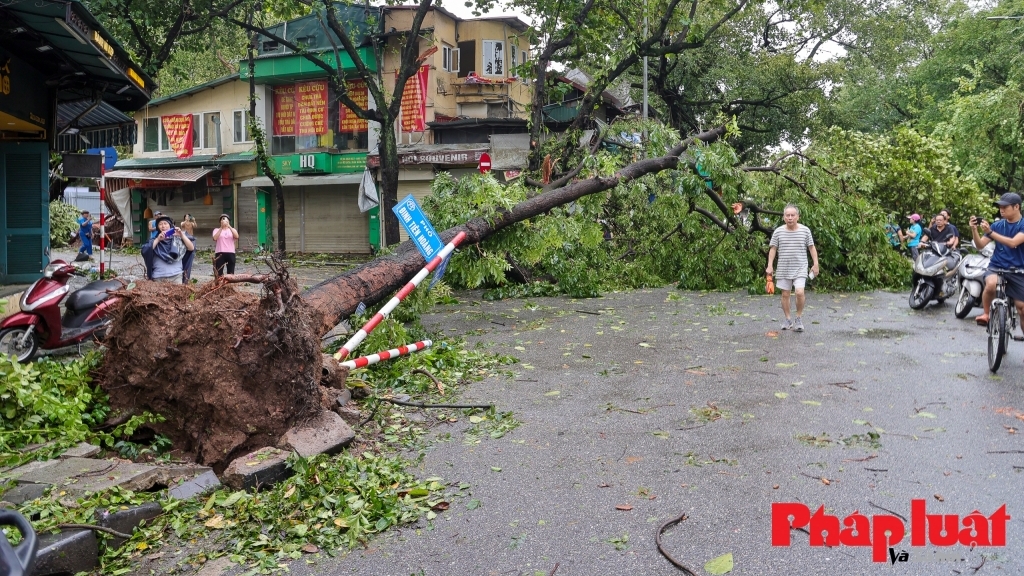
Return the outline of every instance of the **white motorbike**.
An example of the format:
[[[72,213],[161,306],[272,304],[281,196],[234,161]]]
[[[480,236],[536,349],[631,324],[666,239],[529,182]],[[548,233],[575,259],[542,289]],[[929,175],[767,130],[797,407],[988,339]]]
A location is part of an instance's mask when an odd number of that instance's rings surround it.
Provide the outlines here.
[[[984,286],[984,275],[988,267],[990,258],[994,252],[995,242],[990,242],[978,253],[970,254],[963,258],[957,267],[957,272],[960,286],[954,309],[955,316],[959,319],[964,319],[974,307],[982,305],[982,293]]]

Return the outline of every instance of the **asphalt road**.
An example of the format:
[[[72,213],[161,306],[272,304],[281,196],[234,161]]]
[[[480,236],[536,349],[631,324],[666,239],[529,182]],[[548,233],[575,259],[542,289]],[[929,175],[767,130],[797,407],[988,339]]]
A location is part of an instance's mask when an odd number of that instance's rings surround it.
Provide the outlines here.
[[[291,574],[458,575],[552,574],[565,575],[682,574],[657,551],[654,538],[660,524],[684,513],[689,517],[663,535],[664,549],[699,575],[708,560],[732,552],[735,574],[969,574],[984,560],[980,573],[1024,574],[1024,343],[1013,342],[998,377],[987,372],[985,332],[968,320],[956,321],[950,305],[910,311],[904,294],[810,294],[805,333],[779,332],[778,298],[734,293],[685,293],[666,288],[578,301],[554,298],[485,302],[463,293],[462,302],[424,318],[425,324],[492,345],[491,350],[518,357],[515,379],[496,378],[470,385],[463,399],[495,402],[501,411],[512,411],[523,425],[504,437],[466,445],[461,423],[448,429],[454,440],[433,445],[416,473],[470,485],[437,520],[395,530],[348,555],[291,564]],[[867,516],[895,513],[908,517],[914,498],[925,499],[928,513],[966,516],[976,509],[989,516],[1005,503],[1010,517],[1005,548],[911,547],[908,535],[895,549],[908,551],[909,562],[872,563],[870,547],[810,547],[807,534],[792,530],[792,547],[771,546],[771,503],[796,502],[843,517],[857,510]],[[934,562],[936,550],[962,560]]]

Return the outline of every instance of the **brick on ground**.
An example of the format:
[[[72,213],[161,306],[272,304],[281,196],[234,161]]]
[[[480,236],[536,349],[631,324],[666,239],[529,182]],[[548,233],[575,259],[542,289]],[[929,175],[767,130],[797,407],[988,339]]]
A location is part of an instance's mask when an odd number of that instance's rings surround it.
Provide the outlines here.
[[[291,470],[285,465],[290,452],[271,447],[266,447],[238,458],[231,462],[224,472],[221,479],[225,484],[237,490],[244,489],[252,489],[271,486],[291,476]]]
[[[279,447],[292,450],[304,458],[308,458],[320,454],[333,454],[339,452],[354,439],[355,433],[342,417],[334,412],[325,410],[317,417],[302,426],[297,426],[287,431],[280,440]]]

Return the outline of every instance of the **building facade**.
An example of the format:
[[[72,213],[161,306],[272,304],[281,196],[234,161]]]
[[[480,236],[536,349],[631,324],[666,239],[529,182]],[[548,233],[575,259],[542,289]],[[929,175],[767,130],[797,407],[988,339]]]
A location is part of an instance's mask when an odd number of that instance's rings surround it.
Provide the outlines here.
[[[131,190],[131,214],[122,216],[131,219],[136,244],[148,237],[148,220],[158,210],[181,222],[188,213],[197,221],[197,246],[201,249],[213,248],[212,231],[218,226],[221,213],[227,213],[240,234],[239,250],[249,250],[259,245],[258,229],[259,207],[254,190],[240,188],[239,183],[256,176],[254,145],[249,130],[249,85],[235,73],[178,93],[155,99],[135,114],[138,136],[131,159],[119,161],[112,172],[107,174],[107,187],[113,192]],[[190,155],[180,158],[173,148],[166,118],[184,118],[191,122]]]

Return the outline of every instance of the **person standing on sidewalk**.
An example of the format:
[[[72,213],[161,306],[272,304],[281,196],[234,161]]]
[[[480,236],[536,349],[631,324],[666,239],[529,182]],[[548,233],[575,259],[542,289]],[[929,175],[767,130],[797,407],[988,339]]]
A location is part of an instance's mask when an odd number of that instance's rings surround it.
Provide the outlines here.
[[[80,228],[79,233],[79,237],[81,241],[81,247],[78,254],[86,253],[90,258],[93,254],[92,241],[93,221],[89,211],[85,210],[81,212],[81,217],[76,220]]]
[[[785,225],[775,229],[771,239],[766,272],[769,276],[773,274],[773,262],[778,254],[778,270],[775,283],[782,290],[781,305],[785,318],[782,323],[781,330],[793,329],[798,332],[803,332],[802,314],[805,302],[804,288],[808,273],[807,253],[810,252],[813,262],[811,279],[819,273],[818,256],[810,229],[799,223],[799,209],[791,203],[785,207],[783,215]],[[790,294],[791,290],[796,292],[796,313],[795,324],[790,317]]]
[[[236,261],[236,243],[239,236],[237,230],[230,225],[230,218],[226,213],[220,216],[220,223],[218,228],[213,231],[213,239],[215,243],[214,270],[215,277],[225,274],[234,274]]]

